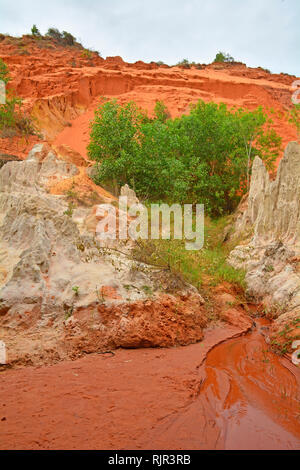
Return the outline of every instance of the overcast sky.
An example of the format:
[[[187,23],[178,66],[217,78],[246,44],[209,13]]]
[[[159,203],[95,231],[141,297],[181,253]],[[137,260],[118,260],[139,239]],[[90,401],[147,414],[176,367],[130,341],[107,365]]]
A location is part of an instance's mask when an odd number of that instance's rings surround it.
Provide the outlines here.
[[[250,66],[261,66],[277,73],[284,72],[300,76],[300,0],[69,0],[52,0],[48,2],[40,0],[0,0],[0,32],[18,36],[30,32],[31,26],[35,23],[43,35],[50,26],[69,31],[81,41],[85,47],[89,47],[99,51],[103,56],[120,55],[127,61],[133,62],[137,60],[152,61],[161,60],[169,64],[174,64],[183,58],[202,63],[210,63],[218,50],[230,53],[235,59],[245,62]]]

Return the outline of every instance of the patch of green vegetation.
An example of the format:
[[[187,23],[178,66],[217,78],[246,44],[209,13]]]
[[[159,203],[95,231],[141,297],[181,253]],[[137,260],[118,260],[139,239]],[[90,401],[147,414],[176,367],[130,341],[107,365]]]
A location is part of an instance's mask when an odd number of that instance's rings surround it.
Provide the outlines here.
[[[66,215],[70,217],[72,217],[75,206],[73,202],[70,201],[68,204],[68,208],[65,212],[64,210],[64,215]]]
[[[299,322],[300,324],[300,319],[298,318],[297,318],[286,324],[283,328],[277,335],[282,340],[280,341],[279,341],[274,338],[271,342],[273,349],[281,355],[283,355],[289,352],[292,344],[294,340],[300,339],[300,334],[295,336],[294,333],[291,337],[290,333],[294,331],[295,326],[297,329]]]
[[[76,187],[75,182],[73,179],[71,187],[65,192],[65,195],[69,201],[73,202],[75,204],[76,200],[77,202],[79,198],[79,195],[75,188]]]
[[[41,34],[39,30],[35,24],[34,24],[31,29],[31,33],[34,37],[38,38],[41,37]]]
[[[273,265],[269,264],[267,264],[264,269],[266,272],[273,272],[274,270],[274,269]]]
[[[154,110],[155,119],[159,121],[159,122],[166,123],[167,120],[171,118],[171,115],[166,105],[161,101],[157,100],[155,105]]]
[[[92,50],[88,49],[83,49],[83,52],[82,50],[81,55],[83,58],[91,60],[93,58],[94,52]]]
[[[199,289],[202,285],[209,286],[214,286],[224,281],[234,284],[241,288],[245,288],[245,272],[234,268],[227,263],[226,259],[232,247],[230,244],[223,244],[223,235],[225,226],[228,224],[228,217],[224,217],[217,220],[205,219],[205,240],[203,248],[197,251],[192,251],[186,250],[185,244],[185,240],[177,240],[173,238],[169,240],[137,240],[137,247],[134,252],[134,256],[136,260],[168,269],[175,274],[182,276],[185,281],[193,285]]]
[[[127,291],[131,290],[133,286],[128,284],[124,284],[123,286],[125,290],[126,289]]]
[[[186,68],[190,68],[191,66],[191,64],[189,60],[188,59],[184,59],[180,61],[176,64],[176,66],[180,66]]]
[[[72,316],[74,308],[75,307],[71,306],[64,305],[65,316],[65,320],[66,320]]]
[[[22,100],[19,98],[7,93],[7,98],[5,104],[0,104],[0,133],[2,137],[8,137],[14,135],[20,135],[25,136],[32,135],[36,135],[37,131],[34,124],[31,116],[22,110]]]
[[[185,68],[190,69],[192,66],[197,68],[198,69],[202,69],[201,64],[197,63],[194,61],[190,62],[188,59],[184,59],[180,61],[175,65]]]
[[[298,138],[300,138],[300,104],[294,104],[291,110],[289,111],[288,116],[288,121],[296,127]]]
[[[75,294],[77,296],[79,296],[79,286],[73,286],[72,288],[72,292],[73,290]]]
[[[76,40],[76,38],[70,33],[66,31],[64,31],[60,32],[57,28],[52,27],[48,29],[46,36],[51,38],[64,45],[66,45],[71,46],[75,44]]]
[[[214,62],[231,63],[235,62],[234,58],[230,55],[230,54],[219,51],[216,55]]]
[[[37,134],[37,132],[32,118],[29,114],[25,113],[22,107],[22,101],[19,97],[15,96],[11,90],[6,90],[6,101],[4,104],[0,104],[0,135],[3,137],[7,137],[15,135],[20,135],[25,136]],[[6,85],[11,79],[8,67],[2,59],[0,59],[0,78]]]
[[[150,118],[133,101],[120,106],[115,100],[102,103],[96,111],[88,148],[90,158],[99,162],[95,182],[104,186],[113,185],[116,190],[126,183],[133,187],[140,199],[156,202],[204,204],[206,213],[215,218],[232,212],[236,207],[241,197],[249,187],[251,165],[255,155],[260,155],[270,170],[281,149],[281,139],[271,127],[272,122],[260,107],[253,111],[229,108],[225,104],[207,103],[201,101],[191,106],[189,114],[171,120],[166,106],[160,102],[156,104],[154,117]]]
[[[146,295],[150,295],[148,296],[152,295],[153,292],[151,287],[147,285],[143,285],[142,288],[142,289]]]
[[[11,80],[10,73],[9,75],[9,70],[5,62],[0,58],[0,80],[1,80],[6,84]]]
[[[101,304],[105,304],[105,299],[102,288],[98,289],[97,285],[95,288],[95,292],[97,297],[98,302]]]

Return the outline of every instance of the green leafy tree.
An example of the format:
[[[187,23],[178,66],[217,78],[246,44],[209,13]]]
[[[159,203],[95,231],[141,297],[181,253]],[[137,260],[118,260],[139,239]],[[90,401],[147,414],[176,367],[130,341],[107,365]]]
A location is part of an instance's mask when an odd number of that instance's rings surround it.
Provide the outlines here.
[[[255,155],[261,156],[264,160],[267,168],[271,170],[278,155],[282,140],[271,127],[273,123],[263,111],[262,107],[258,107],[257,109],[251,112],[240,109],[236,112],[237,119],[236,120],[238,131],[242,138],[244,143],[247,160],[245,161],[246,169],[247,191],[249,190],[251,165]]]
[[[70,33],[66,31],[63,31],[62,34],[62,38],[64,43],[71,46],[75,44],[76,40],[76,38]]]
[[[97,184],[106,184],[113,181],[116,188],[125,183],[130,184],[136,191],[139,197],[154,201],[162,201],[186,203],[204,203],[207,213],[216,216],[231,212],[237,205],[242,193],[247,190],[252,161],[255,155],[261,156],[271,168],[274,159],[279,155],[281,140],[273,130],[267,128],[268,118],[260,108],[252,112],[241,110],[228,109],[225,104],[207,103],[200,101],[191,107],[189,113],[173,120],[166,118],[166,107],[160,102],[156,105],[155,118],[150,120],[133,102],[121,106],[114,101],[102,104],[95,113],[95,118],[92,124],[90,144],[88,148],[90,158],[99,162],[96,180]]]
[[[234,115],[230,113],[224,104],[206,103],[200,101],[191,107],[190,113],[174,120],[173,125],[178,142],[177,157],[183,162],[188,171],[188,189],[181,202],[195,203],[200,202],[205,203],[206,211],[213,215],[217,215],[233,210],[238,200],[238,193],[241,177],[241,165],[239,160],[244,158],[244,153],[241,149],[241,143],[237,138],[237,134],[234,127],[235,121]]]
[[[32,35],[36,37],[40,37],[41,35],[39,30],[35,24],[34,24],[31,29],[31,31]]]
[[[49,28],[46,35],[47,36],[59,41],[60,40],[63,38],[63,34],[56,28]]]
[[[66,31],[61,32],[56,28],[49,28],[47,32],[46,36],[50,37],[54,39],[62,44],[71,46],[75,44],[76,40],[76,38],[70,33]]]
[[[101,104],[95,113],[95,117],[91,132],[90,141],[88,148],[91,158],[101,163],[101,169],[97,180],[104,181],[112,180],[114,188],[126,183],[129,178],[129,170],[128,161],[133,159],[137,151],[140,134],[141,124],[146,118],[145,114],[137,107],[135,103],[130,102],[121,107],[115,100]]]
[[[216,55],[214,62],[223,62],[227,63],[234,62],[234,59],[230,54],[219,51]]]
[[[170,132],[169,126],[159,119],[156,119],[152,122],[143,122],[141,126],[139,141],[133,161],[127,160],[127,170],[130,176],[128,181],[142,199],[148,199],[154,201],[165,201],[182,200],[182,196],[188,188],[188,172],[184,162],[174,156],[176,151],[176,137],[175,133]]]

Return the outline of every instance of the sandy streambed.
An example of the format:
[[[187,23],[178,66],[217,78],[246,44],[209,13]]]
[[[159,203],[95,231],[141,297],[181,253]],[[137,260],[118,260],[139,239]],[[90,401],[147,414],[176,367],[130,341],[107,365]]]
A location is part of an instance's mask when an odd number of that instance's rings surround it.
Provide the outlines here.
[[[300,370],[288,361],[268,352],[263,335],[265,326],[258,321],[257,328],[245,335],[238,328],[222,325],[208,330],[203,342],[185,347],[161,349],[117,350],[114,355],[101,355],[93,354],[77,360],[64,362],[51,366],[36,368],[30,367],[0,372],[0,449],[212,449],[300,449]]]

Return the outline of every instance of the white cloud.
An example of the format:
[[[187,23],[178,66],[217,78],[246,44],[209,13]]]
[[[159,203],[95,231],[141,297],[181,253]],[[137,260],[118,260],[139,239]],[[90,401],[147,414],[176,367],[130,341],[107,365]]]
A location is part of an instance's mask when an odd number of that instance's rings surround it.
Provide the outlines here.
[[[120,55],[127,61],[146,60],[162,60],[169,64],[173,64],[184,58],[205,63],[211,62],[218,50],[223,50],[251,66],[260,66],[268,68],[275,72],[285,72],[300,76],[299,46],[300,42],[300,0],[184,0],[153,0],[149,2],[137,0],[67,0],[63,3],[59,0],[43,3],[38,0],[31,0],[15,2],[8,0],[0,0],[0,32],[20,35],[29,32],[32,24],[36,23],[43,34],[50,26],[69,31],[81,40],[85,46],[98,50],[104,55]]]

